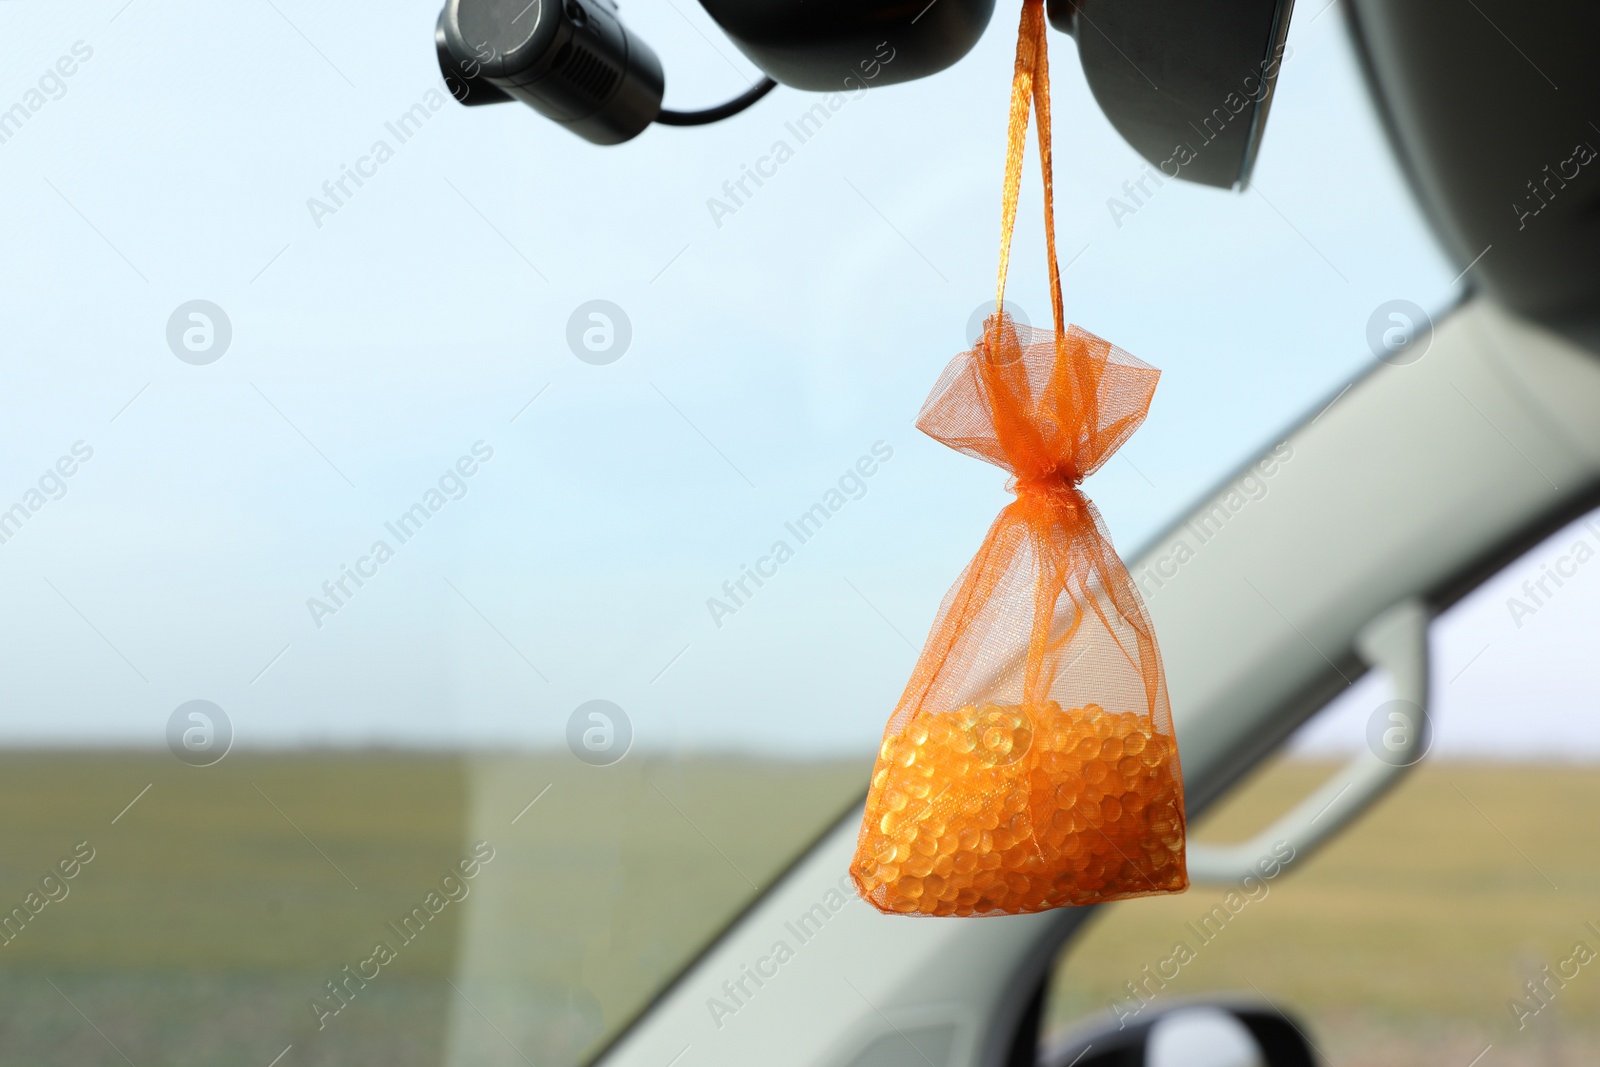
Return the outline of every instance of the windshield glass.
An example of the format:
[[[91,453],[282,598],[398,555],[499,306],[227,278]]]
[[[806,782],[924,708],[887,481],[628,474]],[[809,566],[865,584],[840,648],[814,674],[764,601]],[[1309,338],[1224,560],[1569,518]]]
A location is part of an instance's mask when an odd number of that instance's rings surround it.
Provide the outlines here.
[[[863,791],[874,750],[933,612],[1005,498],[1002,476],[916,434],[916,408],[992,293],[1014,14],[1004,7],[973,54],[939,77],[855,94],[779,90],[738,118],[701,129],[654,128],[617,149],[589,146],[520,105],[460,108],[439,81],[429,6],[323,8],[293,0],[213,9],[110,0],[83,7],[8,5],[0,45],[0,185],[7,199],[0,473],[5,848],[2,1061],[574,1064],[602,1045]],[[1093,106],[1067,38],[1055,37],[1058,221],[1069,317],[1165,371],[1148,423],[1086,487],[1127,552],[1290,420],[1330,400],[1373,359],[1367,338],[1390,300],[1444,308],[1457,285],[1428,238],[1382,141],[1337,16],[1308,12],[1295,25],[1253,187],[1231,194],[1168,180],[1129,150]],[[696,7],[671,3],[625,13],[667,67],[667,107],[702,107],[740,92],[756,73]],[[1048,317],[1037,183],[1025,182],[1008,307],[1038,326]]]

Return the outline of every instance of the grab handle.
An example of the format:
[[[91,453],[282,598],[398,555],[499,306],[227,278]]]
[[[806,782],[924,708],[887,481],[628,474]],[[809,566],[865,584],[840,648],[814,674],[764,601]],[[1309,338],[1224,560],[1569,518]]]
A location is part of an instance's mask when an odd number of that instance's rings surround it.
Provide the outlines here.
[[[1250,840],[1237,845],[1216,845],[1191,841],[1186,849],[1190,880],[1196,884],[1238,883],[1247,876],[1270,877],[1291,863],[1300,862],[1349,825],[1421,760],[1428,748],[1429,664],[1428,637],[1429,612],[1422,602],[1414,598],[1399,603],[1368,623],[1356,637],[1356,650],[1370,666],[1387,671],[1394,693],[1388,726],[1359,754],[1304,800]]]

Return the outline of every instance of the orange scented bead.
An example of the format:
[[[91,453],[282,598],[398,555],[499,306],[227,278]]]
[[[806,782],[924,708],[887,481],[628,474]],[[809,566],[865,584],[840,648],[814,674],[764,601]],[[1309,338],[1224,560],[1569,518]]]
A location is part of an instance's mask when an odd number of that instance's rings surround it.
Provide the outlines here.
[[[1135,715],[1114,715],[1093,704],[1066,710],[1051,700],[1039,708],[988,703],[918,717],[880,750],[867,822],[882,831],[870,845],[871,862],[858,862],[851,870],[862,892],[895,913],[964,916],[1023,912],[1184,889],[1188,878],[1177,858],[1182,848],[1181,786],[1173,770],[1172,743]]]

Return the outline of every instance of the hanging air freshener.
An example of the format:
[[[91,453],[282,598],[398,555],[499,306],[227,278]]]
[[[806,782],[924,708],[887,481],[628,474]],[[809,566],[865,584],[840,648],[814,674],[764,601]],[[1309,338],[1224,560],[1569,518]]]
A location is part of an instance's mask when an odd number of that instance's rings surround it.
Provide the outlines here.
[[[944,916],[1016,914],[1186,889],[1182,779],[1163,670],[1149,617],[1092,504],[1077,487],[1141,425],[1160,372],[1065,320],[1054,240],[1048,76],[1043,0],[1025,0],[1012,89],[996,310],[978,345],[949,363],[918,416],[917,427],[951,447],[1007,470],[1016,499],[1000,512],[972,563],[947,594],[903,696],[888,723],[873,777],[851,872],[862,897],[884,912]],[[1054,332],[1017,325],[1004,310],[1004,291],[1031,100],[1036,109]]]

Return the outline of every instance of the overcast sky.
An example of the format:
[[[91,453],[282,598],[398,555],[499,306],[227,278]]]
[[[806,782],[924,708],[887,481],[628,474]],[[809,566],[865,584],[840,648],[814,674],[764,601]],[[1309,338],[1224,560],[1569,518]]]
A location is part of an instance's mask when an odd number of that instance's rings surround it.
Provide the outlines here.
[[[6,682],[0,737],[12,742],[158,744],[173,707],[201,697],[226,708],[243,743],[556,744],[575,705],[602,696],[628,709],[639,743],[665,749],[727,745],[794,754],[869,750],[903,685],[934,610],[1005,498],[999,474],[919,436],[910,422],[992,285],[1014,19],[1007,8],[972,54],[941,76],[852,97],[803,145],[785,127],[817,98],[782,88],[738,118],[706,129],[653,128],[622,148],[591,147],[517,104],[468,110],[443,97],[432,51],[433,0],[373,6],[254,0],[232,5],[107,0],[0,5],[0,108],[38,105],[0,147],[5,390],[0,391],[0,507],[19,501],[65,456],[73,475],[0,549]],[[1090,102],[1070,39],[1053,34],[1059,228],[1070,318],[1164,370],[1148,423],[1089,487],[1122,550],[1131,550],[1281,428],[1336,393],[1370,362],[1365,323],[1384,300],[1448,307],[1455,270],[1437,253],[1389,157],[1335,12],[1297,18],[1252,191],[1241,195],[1169,182],[1120,219],[1107,205],[1143,167]],[[1460,667],[1493,630],[1470,687],[1442,687],[1441,746],[1496,751],[1497,701],[1529,662],[1548,674],[1550,727],[1518,733],[1527,752],[1600,746],[1589,706],[1560,670],[1580,639],[1594,645],[1598,578],[1585,572],[1559,603],[1515,629],[1489,595],[1479,623],[1462,623],[1440,662]],[[755,73],[689,0],[625,4],[624,17],[663,58],[669,107],[701,107],[738,93]],[[705,605],[876,446],[875,472],[817,536],[719,627]],[[1029,161],[1012,272],[1014,301],[1038,323],[1047,314],[1035,160]],[[592,299],[623,308],[632,339],[615,363],[584,363],[568,344],[568,320]],[[215,363],[184,363],[168,344],[168,318],[193,299],[221,307],[232,337]],[[707,203],[782,138],[794,154],[730,216]],[[449,501],[404,545],[385,527],[439,486]],[[370,575],[329,614],[306,606],[349,566]],[[359,164],[369,175],[329,212],[323,186]],[[419,102],[430,117],[402,143],[385,126]],[[360,563],[383,538],[394,558]]]

